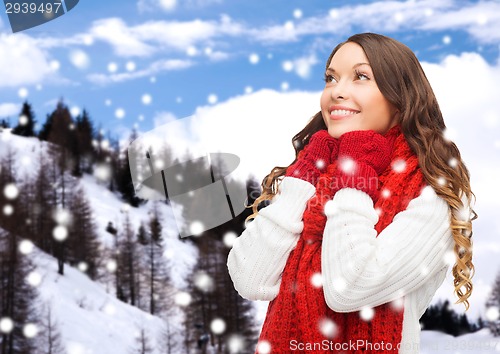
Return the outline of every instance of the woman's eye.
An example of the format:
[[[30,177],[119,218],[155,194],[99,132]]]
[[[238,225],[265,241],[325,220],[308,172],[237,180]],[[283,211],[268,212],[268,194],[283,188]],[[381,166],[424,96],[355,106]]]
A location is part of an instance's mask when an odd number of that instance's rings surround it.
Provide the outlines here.
[[[337,81],[335,79],[332,75],[326,75],[325,73],[324,80],[327,83],[334,81],[333,80]]]
[[[356,77],[357,77],[361,80],[369,80],[370,78],[366,74],[356,71],[355,74],[356,72]]]

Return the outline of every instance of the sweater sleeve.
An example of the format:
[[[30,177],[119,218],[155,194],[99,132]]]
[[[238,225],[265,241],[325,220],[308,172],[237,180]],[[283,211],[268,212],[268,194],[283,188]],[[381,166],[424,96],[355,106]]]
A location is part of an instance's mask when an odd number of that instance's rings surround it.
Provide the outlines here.
[[[439,197],[431,187],[427,186],[423,190],[421,195],[411,201],[406,209],[395,216],[392,222],[378,236],[374,227],[378,220],[378,215],[374,208],[372,199],[365,193],[357,189],[345,188],[336,193],[333,199],[327,202],[324,210],[327,217],[323,238],[321,259],[325,300],[330,308],[338,312],[351,312],[360,310],[365,307],[375,307],[398,299],[420,287],[436,274],[450,266],[446,260],[452,250],[453,242],[450,225],[450,212],[447,202]]]
[[[308,182],[292,177],[284,177],[281,183],[278,194],[274,196],[270,205],[261,209],[255,219],[251,221],[241,235],[235,240],[227,260],[227,267],[235,288],[242,297],[251,300],[260,300],[269,301],[274,299],[278,294],[281,282],[281,276],[290,253],[295,248],[303,228],[302,218],[308,201],[315,193],[315,187]]]

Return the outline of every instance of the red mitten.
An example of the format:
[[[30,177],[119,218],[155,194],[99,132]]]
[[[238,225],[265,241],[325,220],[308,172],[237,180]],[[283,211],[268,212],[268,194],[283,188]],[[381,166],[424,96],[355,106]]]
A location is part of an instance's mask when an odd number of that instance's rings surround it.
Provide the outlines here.
[[[338,164],[332,180],[332,188],[334,193],[339,190],[346,187],[355,188],[364,191],[372,198],[375,203],[378,198],[378,177],[389,166],[395,138],[395,134],[391,134],[386,137],[372,130],[346,132],[339,139]]]
[[[315,186],[321,173],[325,171],[327,166],[336,159],[338,148],[338,140],[332,137],[327,130],[322,129],[314,133],[310,138],[309,142],[299,154],[295,163],[288,167],[285,176],[295,177],[309,182]]]

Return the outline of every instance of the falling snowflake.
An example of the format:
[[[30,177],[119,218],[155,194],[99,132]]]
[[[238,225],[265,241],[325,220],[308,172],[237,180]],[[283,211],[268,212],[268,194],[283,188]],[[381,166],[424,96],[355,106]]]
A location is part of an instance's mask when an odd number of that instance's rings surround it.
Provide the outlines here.
[[[215,94],[210,94],[207,99],[207,101],[211,104],[215,104],[217,102],[218,98]]]
[[[110,73],[115,73],[118,69],[118,65],[114,62],[112,62],[108,64],[107,68]]]
[[[321,318],[318,322],[319,331],[326,337],[329,338],[333,338],[337,336],[338,332],[338,327],[336,323],[332,320],[331,319],[324,317],[326,318]]]
[[[4,317],[0,319],[0,332],[5,333],[10,333],[12,330],[14,326],[14,325],[13,321],[9,318],[8,317]]]
[[[213,333],[216,334],[223,334],[226,329],[226,324],[224,320],[220,318],[215,318],[217,319],[212,320],[210,324],[210,328]]]
[[[190,226],[190,230],[191,234],[197,236],[201,234],[204,230],[204,225],[199,221],[193,221]]]
[[[19,125],[24,126],[28,123],[28,117],[25,115],[21,115],[18,120]]]
[[[444,44],[448,45],[449,44],[451,43],[451,37],[449,35],[445,35],[447,36],[444,36],[442,40]]]
[[[69,57],[70,61],[76,68],[81,69],[87,69],[90,64],[90,59],[88,55],[82,50],[77,49],[79,50],[74,50],[70,52]]]
[[[389,198],[391,195],[391,193],[389,189],[385,188],[381,191],[381,196],[384,198]]]
[[[257,345],[257,350],[258,354],[269,354],[271,351],[271,345],[268,341],[264,340],[260,341],[259,341]]]
[[[28,96],[29,92],[26,88],[20,88],[18,91],[18,96],[21,98],[26,98]]]
[[[360,312],[360,317],[365,321],[370,321],[373,317],[375,313],[374,309],[370,307],[363,307]]]
[[[287,91],[289,88],[289,83],[287,82],[282,82],[281,85],[281,90],[283,91]]]
[[[209,292],[213,291],[215,287],[214,284],[212,277],[205,272],[204,271],[200,271],[195,274],[193,278],[195,286],[199,289],[204,292]]]
[[[252,93],[253,92],[253,88],[250,86],[246,86],[244,90],[245,93],[248,94]]]
[[[311,277],[310,282],[311,280],[311,284],[315,287],[318,288],[322,287],[323,283],[322,273],[314,273]]]
[[[82,272],[86,272],[88,269],[88,264],[85,262],[79,262],[78,267],[78,269]]]
[[[293,13],[293,15],[296,19],[300,19],[303,15],[302,11],[299,9],[295,9]]]
[[[111,168],[109,165],[105,164],[98,164],[94,169],[93,175],[99,180],[105,182],[110,180],[111,176]]]
[[[112,100],[110,99],[106,99],[105,102],[106,107],[107,106],[111,106],[112,102]]]
[[[60,66],[60,62],[56,60],[52,60],[49,64],[51,70],[54,71],[55,71],[59,70]]]
[[[230,354],[242,352],[245,348],[246,347],[245,342],[245,340],[243,336],[237,334],[233,334],[228,338],[227,342]]]
[[[4,194],[6,198],[12,200],[18,197],[19,191],[17,187],[14,183],[10,183],[4,186]]]
[[[55,240],[59,241],[63,241],[67,238],[68,234],[67,228],[66,227],[62,225],[57,225],[53,230],[53,236]]]
[[[287,21],[284,25],[285,30],[290,31],[292,31],[294,28],[295,27],[293,22],[291,21]]]
[[[32,242],[28,240],[24,240],[19,243],[19,250],[22,254],[26,255],[31,253],[33,250],[34,246]]]
[[[441,178],[440,176],[437,180],[437,183],[441,186],[445,186],[446,184],[446,178],[445,178],[441,176]]]
[[[231,231],[227,232],[226,232],[223,237],[223,242],[226,247],[231,248],[233,247],[234,242],[237,238],[237,234],[235,232]]]
[[[341,158],[339,162],[340,168],[344,173],[350,174],[354,173],[354,170],[356,166],[356,164],[354,160],[350,158]]]
[[[329,16],[334,19],[338,18],[339,14],[338,10],[334,9],[331,9],[329,12]]]
[[[213,52],[212,48],[208,47],[207,46],[204,50],[204,53],[208,56],[210,56]]]
[[[152,99],[151,95],[147,94],[144,94],[141,99],[141,100],[144,105],[148,105],[151,104],[152,100]]]
[[[76,106],[73,106],[70,111],[71,115],[74,117],[78,116],[80,113],[80,108]]]
[[[196,55],[198,51],[197,50],[194,46],[189,46],[187,49],[186,54],[189,56],[194,56]]]
[[[119,108],[115,110],[115,114],[116,118],[121,119],[125,117],[125,110],[121,108]]]
[[[325,161],[322,159],[317,159],[315,164],[318,169],[323,169],[325,166]]]
[[[284,71],[289,72],[293,70],[293,62],[291,61],[285,61],[282,63],[282,67]]]
[[[429,17],[433,15],[434,13],[433,9],[429,8],[425,9],[424,12],[425,16]]]
[[[29,273],[26,279],[29,284],[36,287],[36,286],[40,285],[42,279],[41,275],[37,272],[35,271],[33,271]]]
[[[3,209],[3,213],[8,216],[13,214],[14,210],[12,206],[8,204],[6,204]]]
[[[249,56],[249,62],[252,64],[256,64],[258,63],[260,59],[258,55],[259,54],[253,53]]]
[[[113,260],[109,260],[106,264],[106,267],[108,271],[112,273],[116,271],[117,267],[117,263],[116,260],[112,259]]]
[[[152,83],[156,83],[157,80],[155,76],[151,76],[153,77],[150,77],[150,82]]]
[[[405,171],[406,169],[406,161],[402,159],[396,159],[392,164],[391,166],[393,171],[397,173],[400,173]]]
[[[132,61],[130,61],[126,63],[126,70],[130,72],[134,71],[136,68],[136,64]]]
[[[38,333],[38,328],[35,324],[29,323],[23,327],[23,333],[27,338],[31,338],[35,337]]]
[[[190,294],[186,292],[180,292],[175,295],[175,303],[180,306],[186,307],[186,306],[190,305],[192,299]]]
[[[448,162],[449,166],[453,168],[457,167],[458,163],[457,159],[455,158],[451,158]]]
[[[70,210],[60,207],[59,207],[53,212],[52,216],[53,220],[57,222],[58,224],[63,225],[70,225],[72,222],[72,215],[70,211]]]
[[[106,304],[106,306],[104,308],[104,313],[108,314],[106,315],[111,315],[111,316],[115,314],[116,313],[116,309],[114,305],[112,304]]]
[[[492,306],[487,308],[485,315],[488,321],[496,321],[498,320],[500,316],[500,312],[498,307],[496,306]],[[0,324],[1,326],[1,321]]]

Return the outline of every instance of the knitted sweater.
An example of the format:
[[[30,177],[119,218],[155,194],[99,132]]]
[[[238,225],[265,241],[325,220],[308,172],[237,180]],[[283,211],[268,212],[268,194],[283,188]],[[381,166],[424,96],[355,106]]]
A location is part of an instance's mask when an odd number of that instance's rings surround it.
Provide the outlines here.
[[[361,311],[361,316],[366,316],[367,309],[394,301],[404,310],[401,327],[401,353],[419,353],[420,329],[419,321],[438,287],[442,284],[449,266],[445,260],[445,255],[452,250],[453,244],[449,227],[449,211],[447,203],[436,195],[431,187],[425,187],[420,195],[411,201],[405,210],[398,213],[392,222],[377,235],[378,215],[368,194],[355,189],[345,188],[337,192],[324,210],[327,220],[321,245],[322,274],[311,281],[324,290],[324,298],[329,308],[337,313]],[[256,218],[235,242],[228,258],[228,268],[235,287],[242,297],[252,300],[274,300],[280,290],[282,274],[290,254],[296,247],[304,227],[303,216],[306,205],[317,189],[306,181],[285,176],[280,186],[280,191],[269,206],[261,210]],[[300,333],[289,334],[289,352],[340,352],[326,349],[324,342],[308,342],[308,336],[301,338]],[[346,326],[338,315],[336,325]],[[343,287],[339,286],[339,279],[345,282]],[[349,352],[356,352],[351,345]],[[325,322],[326,328],[333,323]]]

